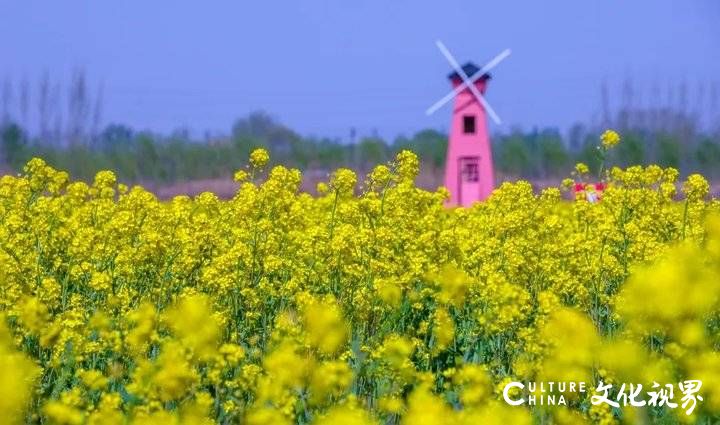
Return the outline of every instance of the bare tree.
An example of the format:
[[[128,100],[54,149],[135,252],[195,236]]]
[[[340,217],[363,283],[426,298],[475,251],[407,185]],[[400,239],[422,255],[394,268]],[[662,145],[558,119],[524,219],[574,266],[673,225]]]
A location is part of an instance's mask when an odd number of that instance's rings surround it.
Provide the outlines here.
[[[634,99],[634,104],[632,118],[633,126],[637,128],[647,128],[648,116],[649,114],[648,110],[648,106],[644,104],[644,89],[643,85],[639,85],[641,86],[634,87],[633,91]]]
[[[693,117],[701,128],[703,128],[705,119],[704,114],[704,110],[705,106],[704,102],[705,98],[705,86],[702,82],[698,82],[696,88],[696,95],[694,105],[691,113]]]
[[[676,88],[672,81],[668,83],[668,87],[667,100],[666,109],[671,111],[675,106],[676,90]],[[662,127],[667,128],[670,123],[669,120],[663,120],[664,124],[666,124]]]
[[[102,82],[98,86],[98,87],[94,105],[93,112],[91,130],[91,139],[95,142],[97,138],[100,131],[100,127],[102,123],[102,114],[104,91],[104,86]]]
[[[651,109],[650,114],[650,121],[649,126],[653,131],[657,131],[661,124],[661,118],[662,100],[661,91],[659,83],[656,80],[652,85],[651,89],[650,100],[649,108]]]
[[[89,111],[89,102],[85,75],[83,70],[77,68],[73,74],[68,93],[68,140],[71,145],[80,144],[83,142],[86,122]]]
[[[609,128],[612,124],[609,100],[609,95],[607,81],[604,79],[601,84],[601,111],[602,120],[601,127],[605,128]]]
[[[29,131],[29,113],[30,91],[30,87],[28,79],[25,77],[23,77],[20,83],[20,95],[19,99],[20,117],[20,123],[23,128],[27,131]]]
[[[55,121],[52,137],[52,143],[58,146],[63,146],[63,121],[61,103],[61,86],[58,81],[53,88],[51,93],[50,108],[49,116],[54,115]]]
[[[687,113],[688,101],[688,91],[687,82],[684,80],[680,82],[678,89],[678,103],[677,107],[679,112],[683,114]]]
[[[621,91],[621,103],[618,115],[618,121],[617,126],[621,129],[629,129],[633,124],[630,116],[634,103],[634,88],[632,80],[628,77],[623,81]]]
[[[720,104],[720,91],[718,86],[718,82],[713,82],[710,93],[710,113],[709,111],[710,119],[710,127],[711,131],[715,131],[720,132],[720,110],[719,112]]]
[[[50,84],[49,73],[45,71],[39,82],[38,107],[38,128],[40,140],[45,143],[49,142],[49,122],[51,110],[50,97]]]
[[[2,117],[0,118],[0,122],[3,124],[10,122],[12,118],[11,112],[13,97],[12,83],[9,77],[6,77],[3,84],[2,99]]]
[[[607,87],[607,82],[603,81],[600,85],[601,102],[600,107],[600,122],[593,116],[593,126],[601,128],[614,127],[621,129],[642,129],[654,132],[668,132],[673,134],[685,143],[692,143],[698,131],[720,131],[720,86],[716,83],[699,83],[691,85],[686,81],[669,81],[664,90],[657,81],[645,87],[649,90],[645,95],[642,88],[627,77],[618,87],[620,101],[613,109],[610,105],[610,96]]]

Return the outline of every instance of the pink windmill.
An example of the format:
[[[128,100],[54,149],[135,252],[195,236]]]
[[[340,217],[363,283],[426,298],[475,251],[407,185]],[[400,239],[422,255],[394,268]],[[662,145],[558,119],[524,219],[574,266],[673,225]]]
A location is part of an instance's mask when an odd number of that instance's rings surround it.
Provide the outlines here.
[[[444,185],[450,191],[450,198],[447,204],[451,206],[460,206],[467,207],[478,201],[486,199],[494,188],[494,168],[486,115],[487,113],[498,125],[502,121],[483,97],[490,76],[487,72],[511,54],[508,48],[480,69],[470,61],[461,67],[441,41],[437,41],[437,46],[455,70],[449,76],[453,87],[452,91],[433,105],[427,111],[428,116],[454,98],[454,106],[450,130],[446,161]]]

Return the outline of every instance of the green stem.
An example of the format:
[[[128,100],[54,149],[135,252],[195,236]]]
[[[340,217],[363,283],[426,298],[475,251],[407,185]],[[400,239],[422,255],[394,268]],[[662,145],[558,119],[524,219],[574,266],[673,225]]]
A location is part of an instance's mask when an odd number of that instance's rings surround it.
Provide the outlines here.
[[[685,240],[686,236],[686,230],[687,222],[688,210],[689,202],[687,198],[686,198],[684,206],[683,220],[682,233],[682,240]]]
[[[600,156],[600,166],[598,172],[598,180],[602,180],[602,175],[604,170],[606,158],[606,152],[604,151],[602,147],[600,147],[598,151]]]
[[[334,231],[335,220],[336,210],[338,202],[339,197],[339,193],[340,192],[336,191],[331,215],[331,220],[329,234],[329,240],[331,241],[333,237]]]

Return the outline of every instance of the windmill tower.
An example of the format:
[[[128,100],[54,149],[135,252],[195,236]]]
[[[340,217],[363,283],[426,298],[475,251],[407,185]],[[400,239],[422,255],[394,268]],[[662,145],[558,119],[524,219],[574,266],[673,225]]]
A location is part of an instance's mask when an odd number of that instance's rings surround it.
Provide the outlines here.
[[[467,207],[488,197],[494,188],[494,168],[487,122],[487,114],[499,125],[500,119],[484,98],[485,93],[490,76],[487,72],[510,54],[510,50],[505,50],[486,65],[481,68],[471,62],[461,66],[439,40],[436,44],[455,70],[448,76],[454,90],[427,110],[428,116],[450,100],[454,99],[446,160],[444,184],[450,193],[448,205]]]

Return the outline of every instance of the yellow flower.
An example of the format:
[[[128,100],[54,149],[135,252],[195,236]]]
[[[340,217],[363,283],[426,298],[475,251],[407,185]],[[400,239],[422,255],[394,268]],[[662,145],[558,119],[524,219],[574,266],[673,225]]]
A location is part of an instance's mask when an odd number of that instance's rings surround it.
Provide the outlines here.
[[[445,266],[439,274],[432,275],[431,278],[437,281],[439,286],[439,291],[438,298],[441,303],[448,304],[459,307],[463,304],[471,282],[471,280],[463,271],[451,266]]]
[[[402,289],[398,283],[391,280],[385,279],[377,279],[374,283],[375,290],[379,298],[384,302],[394,307],[399,306],[402,298]]]
[[[353,375],[351,370],[347,363],[343,361],[327,361],[320,364],[314,368],[310,377],[309,386],[311,401],[314,405],[321,404],[330,397],[339,397],[349,386],[352,382]]]
[[[404,408],[403,402],[400,398],[391,396],[387,396],[379,399],[378,404],[379,409],[384,412],[392,414],[401,414]]]
[[[52,423],[60,425],[79,425],[83,423],[84,419],[84,415],[80,410],[57,401],[51,401],[43,407],[43,411],[46,416]]]
[[[460,386],[462,390],[460,394],[460,399],[464,406],[479,406],[492,395],[492,383],[491,378],[487,370],[484,366],[472,364],[465,364],[453,378],[453,382]]]
[[[115,393],[105,393],[102,396],[97,409],[88,418],[88,424],[93,425],[123,425],[125,422],[124,415],[121,409],[122,400],[119,394]]]
[[[309,344],[316,348],[322,353],[326,355],[331,355],[340,350],[347,340],[347,332],[346,325],[343,319],[341,310],[334,299],[330,298],[320,300],[313,300],[306,306],[303,316],[303,323],[307,332],[307,339]]]
[[[702,176],[698,174],[691,174],[683,184],[683,192],[686,196],[689,201],[696,201],[701,200],[706,197],[709,191],[709,184],[706,179]]]
[[[249,174],[245,171],[243,170],[239,170],[234,173],[233,180],[240,183],[244,182],[249,178]]]
[[[79,377],[88,388],[92,390],[102,390],[107,386],[108,380],[104,377],[102,373],[96,370],[84,370],[79,373]]]
[[[575,167],[575,170],[578,174],[583,175],[589,173],[589,169],[587,165],[583,163],[577,163]]]
[[[246,417],[246,423],[250,425],[289,425],[293,422],[279,411],[269,407],[264,407],[257,409],[251,410]]]
[[[344,195],[351,195],[357,182],[357,175],[351,170],[342,168],[335,171],[332,176],[330,183],[331,187],[339,194]]]
[[[159,369],[153,377],[153,384],[157,386],[160,399],[164,401],[176,400],[191,391],[200,377],[187,360],[181,347],[176,344],[168,343],[163,348],[163,350],[157,360],[157,365]]]
[[[0,313],[0,410],[8,424],[18,424],[26,422],[23,417],[26,410],[29,406],[29,402],[33,385],[40,372],[39,368],[29,359],[24,355],[15,351],[12,345],[12,338],[5,325],[5,316]]]
[[[30,332],[36,334],[43,330],[49,315],[48,311],[46,306],[36,298],[32,297],[25,300],[20,307],[20,320]]]
[[[402,424],[436,425],[449,423],[453,423],[454,413],[450,407],[441,399],[434,395],[425,387],[421,387],[414,390],[410,396],[408,402],[408,410],[403,419]]]
[[[316,187],[316,190],[319,195],[323,195],[327,193],[329,190],[327,183],[323,182],[319,182]]]
[[[538,193],[528,181],[506,182],[473,208],[444,208],[447,190],[427,191],[413,184],[421,163],[415,154],[403,150],[392,162],[374,168],[359,191],[354,170],[336,170],[315,196],[301,191],[302,173],[279,165],[262,177],[256,172],[269,162],[261,150],[237,177],[242,182],[231,200],[209,192],[163,200],[140,187],[121,188],[112,172],[100,172],[91,186],[73,181],[38,158],[30,161],[21,175],[0,177],[0,407],[5,423],[174,424],[248,423],[252,424],[387,423],[530,424],[535,417],[555,423],[617,422],[615,410],[590,405],[585,394],[566,394],[567,406],[507,406],[501,396],[508,382],[568,381],[663,384],[702,379],[701,402],[689,417],[681,409],[652,411],[658,422],[712,422],[720,412],[720,360],[717,318],[720,308],[720,203],[709,199],[709,182],[692,174],[683,185],[684,199],[674,200],[678,171],[653,165],[610,168],[600,203],[567,201],[554,186]],[[646,411],[624,408],[621,419],[636,422]],[[566,188],[589,172],[587,165],[579,164]],[[617,141],[608,135],[600,156]]]
[[[396,155],[395,161],[400,178],[407,181],[412,181],[417,175],[419,171],[419,161],[417,155],[411,151],[407,150],[404,150]]]
[[[394,369],[402,369],[408,366],[409,357],[412,355],[416,348],[414,343],[408,338],[396,335],[390,335],[385,340],[382,346],[380,354]]]
[[[386,186],[390,181],[392,177],[391,170],[387,166],[383,165],[377,165],[373,170],[370,175],[370,181],[372,186],[375,190],[379,190]]]
[[[620,142],[621,138],[617,132],[613,130],[606,130],[601,136],[601,142],[602,146],[606,149],[612,148]]]
[[[257,148],[251,152],[250,157],[250,164],[255,168],[261,168],[265,166],[268,162],[270,158],[268,153],[265,149]]]
[[[379,423],[372,419],[370,415],[360,408],[348,406],[339,406],[332,409],[328,412],[320,417],[313,423],[317,425],[332,425],[336,424],[359,425],[371,425]]]
[[[166,313],[166,320],[182,342],[185,345],[201,358],[207,358],[217,349],[220,333],[218,324],[209,305],[209,301],[206,296],[198,295],[193,295],[182,299],[175,307]]]
[[[446,309],[440,309],[435,312],[435,321],[434,334],[436,343],[435,350],[440,351],[445,350],[453,340],[455,335],[455,322]]]

